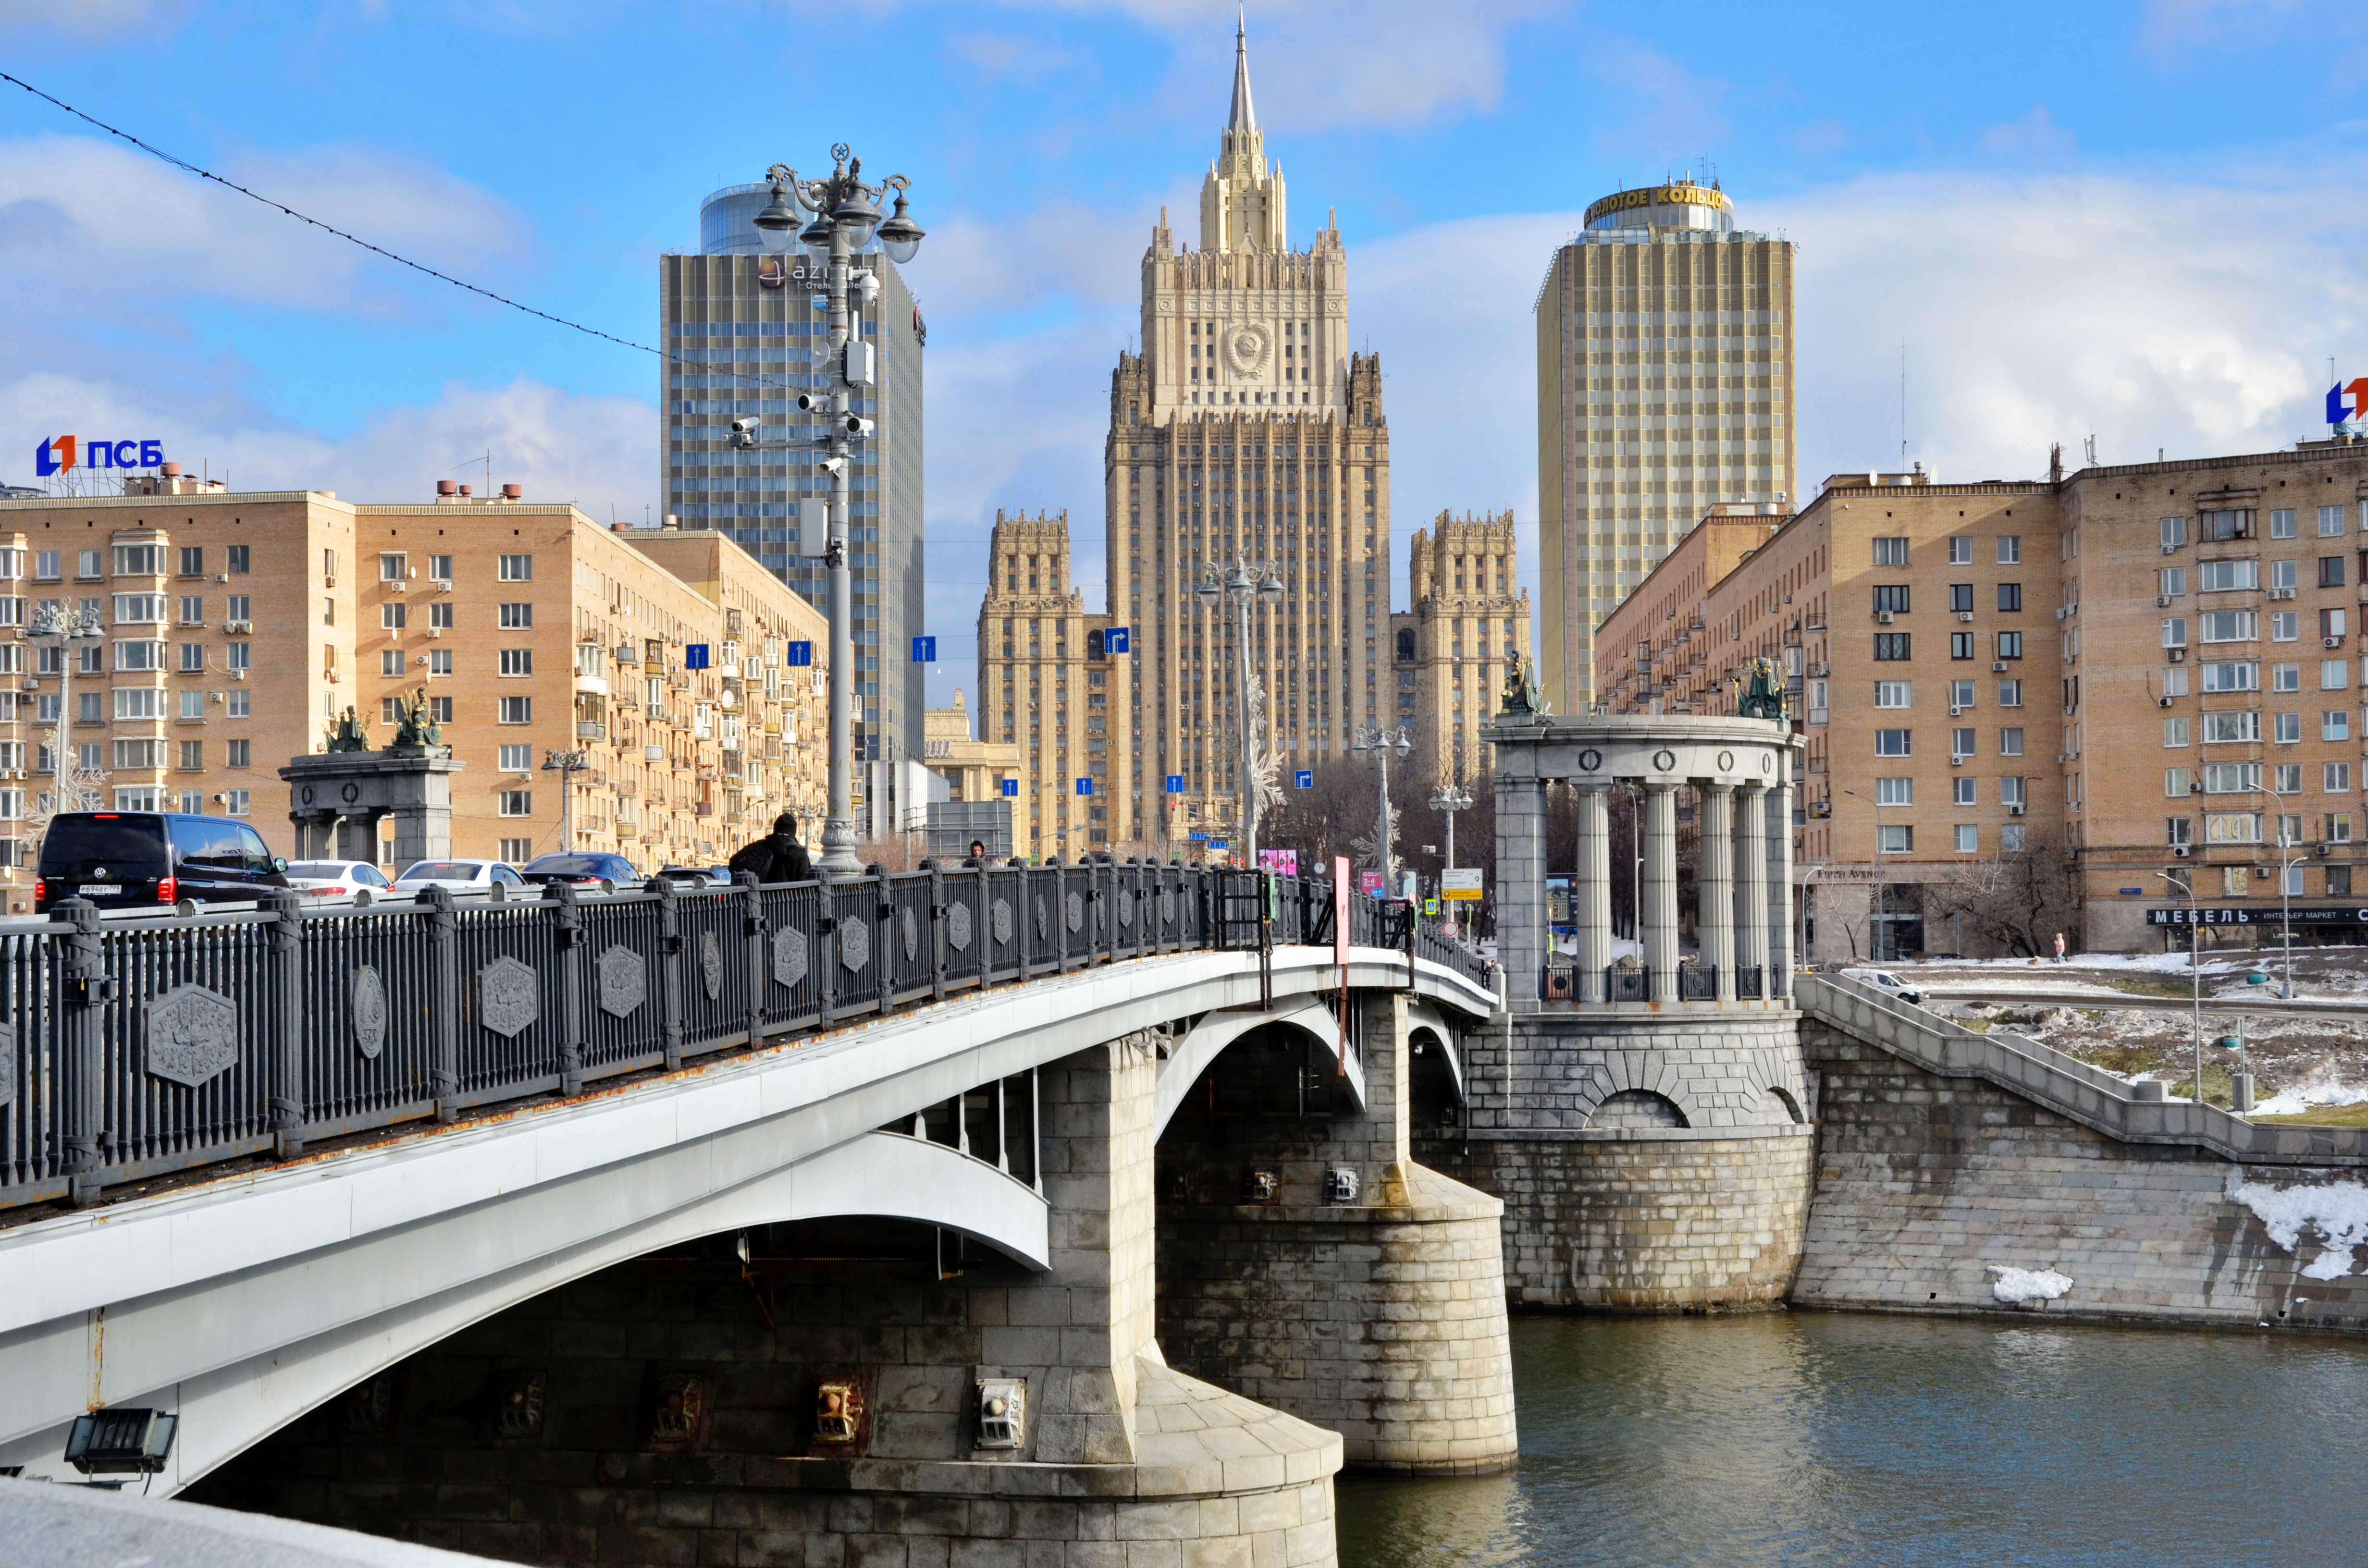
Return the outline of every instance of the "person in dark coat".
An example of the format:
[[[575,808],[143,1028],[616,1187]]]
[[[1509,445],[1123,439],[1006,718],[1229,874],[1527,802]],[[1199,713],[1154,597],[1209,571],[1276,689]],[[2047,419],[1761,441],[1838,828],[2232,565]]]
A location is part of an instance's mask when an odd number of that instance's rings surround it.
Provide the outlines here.
[[[797,840],[795,813],[785,812],[776,818],[771,834],[743,847],[728,862],[729,869],[734,873],[750,872],[760,883],[813,881],[814,876],[807,851]]]

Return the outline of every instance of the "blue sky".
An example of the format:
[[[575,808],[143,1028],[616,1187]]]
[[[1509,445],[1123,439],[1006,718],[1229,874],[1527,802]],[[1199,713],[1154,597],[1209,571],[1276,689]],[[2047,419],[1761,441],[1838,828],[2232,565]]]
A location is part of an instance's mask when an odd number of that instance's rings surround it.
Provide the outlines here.
[[[2282,0],[1947,7],[1304,3],[1250,8],[1256,95],[1302,244],[1335,207],[1350,253],[1353,330],[1383,357],[1397,456],[1395,528],[1401,542],[1441,507],[1535,509],[1531,305],[1550,251],[1594,195],[1709,161],[1751,225],[1799,241],[1801,480],[1898,460],[1900,348],[1907,349],[1908,453],[1951,479],[2032,474],[2092,433],[2106,461],[2276,447],[2313,432],[2328,357],[2368,375],[2362,258],[2368,20]],[[430,263],[629,338],[653,339],[656,256],[693,244],[700,196],[780,160],[809,169],[845,137],[875,172],[904,171],[930,240],[908,273],[929,317],[928,496],[935,700],[971,680],[981,544],[996,506],[1070,508],[1084,559],[1099,561],[1100,445],[1110,363],[1133,333],[1141,247],[1162,201],[1186,233],[1229,86],[1233,6],[1189,0],[1065,0],[798,6],[726,0],[666,11],[606,0],[201,6],[157,0],[0,0],[0,67],[176,152]],[[138,154],[0,84],[0,481],[28,482],[33,443],[61,430],[153,436],[245,488],[312,485],[372,500],[419,494],[490,450],[494,481],[635,518],[656,498],[655,363],[415,278]]]

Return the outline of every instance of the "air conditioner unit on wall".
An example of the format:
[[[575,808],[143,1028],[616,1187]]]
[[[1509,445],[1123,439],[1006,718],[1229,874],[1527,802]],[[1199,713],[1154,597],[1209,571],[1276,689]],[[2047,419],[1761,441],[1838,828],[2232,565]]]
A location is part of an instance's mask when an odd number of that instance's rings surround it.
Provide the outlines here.
[[[2173,601],[2169,596],[2164,595],[2157,597],[2156,603],[2158,608],[2169,608]]]
[[[2192,848],[2187,846],[2172,846],[2171,852],[2175,858],[2189,858],[2192,854]]]
[[[1876,611],[1875,619],[1879,624],[1887,625],[1893,624],[1896,619],[1895,612],[1887,610]]]

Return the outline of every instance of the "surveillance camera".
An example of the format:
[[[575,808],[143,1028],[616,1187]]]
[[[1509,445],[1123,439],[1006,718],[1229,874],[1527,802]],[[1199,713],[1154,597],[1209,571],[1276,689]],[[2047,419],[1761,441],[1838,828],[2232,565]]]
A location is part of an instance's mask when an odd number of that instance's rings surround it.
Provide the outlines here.
[[[847,460],[838,456],[824,460],[819,465],[823,472],[834,477],[843,474],[848,467]]]
[[[798,408],[803,412],[815,413],[827,411],[830,394],[821,392],[803,392],[799,394],[796,401]]]
[[[881,283],[877,275],[868,270],[857,274],[850,281],[852,285],[860,294],[864,302],[868,303],[876,299],[881,290]]]
[[[746,434],[752,433],[759,427],[761,421],[756,417],[742,417],[734,419],[731,423],[731,428],[736,434]]]
[[[873,420],[858,415],[848,415],[844,418],[844,428],[849,436],[859,438],[869,437],[876,427]]]

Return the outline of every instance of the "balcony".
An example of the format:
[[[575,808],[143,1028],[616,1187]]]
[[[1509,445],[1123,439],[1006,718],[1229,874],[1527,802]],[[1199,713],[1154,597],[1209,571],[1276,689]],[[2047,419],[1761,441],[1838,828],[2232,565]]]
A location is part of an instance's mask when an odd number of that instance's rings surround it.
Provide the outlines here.
[[[578,741],[600,742],[606,739],[607,730],[605,723],[594,721],[578,721],[575,726],[575,736]]]

